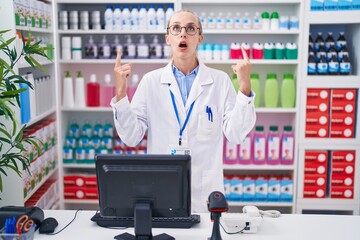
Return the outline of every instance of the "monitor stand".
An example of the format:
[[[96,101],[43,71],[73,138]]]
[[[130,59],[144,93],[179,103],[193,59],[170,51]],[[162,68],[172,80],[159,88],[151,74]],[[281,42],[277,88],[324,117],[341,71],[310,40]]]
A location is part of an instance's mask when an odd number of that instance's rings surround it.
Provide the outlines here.
[[[127,233],[121,234],[114,237],[115,239],[120,240],[175,240],[175,238],[171,236],[164,233],[156,236],[152,236],[152,214],[151,203],[146,203],[140,202],[142,203],[137,203],[135,204],[134,213],[134,224],[135,236],[131,234]]]

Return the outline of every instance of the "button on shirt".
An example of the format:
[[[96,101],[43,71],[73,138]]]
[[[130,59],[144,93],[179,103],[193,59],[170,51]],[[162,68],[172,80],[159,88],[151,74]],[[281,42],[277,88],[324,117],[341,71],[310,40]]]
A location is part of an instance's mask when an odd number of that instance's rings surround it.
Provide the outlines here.
[[[178,84],[182,98],[184,105],[185,106],[187,99],[189,95],[190,90],[197,75],[199,68],[199,66],[198,66],[191,72],[187,75],[185,76],[173,63],[172,66],[173,73]]]

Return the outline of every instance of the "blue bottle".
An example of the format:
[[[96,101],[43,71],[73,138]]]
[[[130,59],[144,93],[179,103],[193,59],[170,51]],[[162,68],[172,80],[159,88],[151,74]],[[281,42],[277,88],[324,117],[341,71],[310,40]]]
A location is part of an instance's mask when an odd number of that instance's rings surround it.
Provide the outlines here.
[[[25,83],[20,83],[20,88],[22,89],[26,89],[24,92],[20,93],[20,104],[21,120],[21,124],[25,124],[30,121],[30,104],[29,89],[28,85],[24,84]]]

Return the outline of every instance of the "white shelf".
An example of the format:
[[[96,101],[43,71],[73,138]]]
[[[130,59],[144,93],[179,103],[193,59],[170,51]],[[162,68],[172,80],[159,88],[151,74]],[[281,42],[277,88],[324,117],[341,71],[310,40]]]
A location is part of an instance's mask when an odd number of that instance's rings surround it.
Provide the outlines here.
[[[294,166],[292,165],[252,165],[244,165],[236,164],[232,165],[228,164],[224,164],[223,166],[224,170],[264,170],[268,171],[277,170],[282,170],[287,171],[294,170]]]
[[[254,65],[297,65],[299,62],[299,60],[274,60],[256,59],[250,59],[250,62]],[[240,61],[243,61],[243,59],[232,59],[228,60],[205,60],[204,63],[209,64],[235,64]]]
[[[305,82],[306,87],[321,88],[360,88],[360,76],[356,76],[352,75],[348,76],[338,75],[327,75],[325,76],[307,76]]]
[[[54,62],[47,60],[42,60],[38,61],[40,63],[40,65],[44,66],[53,64]],[[28,68],[32,68],[32,67],[29,63],[25,62],[26,63],[19,64],[18,67],[19,69]]]
[[[349,11],[310,11],[309,13],[309,17],[305,18],[306,21],[311,24],[356,24],[360,23],[360,10],[353,10]]]
[[[58,61],[62,64],[111,64],[115,65],[115,59],[83,59],[81,60],[60,60]],[[121,62],[123,63],[127,63],[146,64],[166,64],[171,60],[167,59],[122,59]]]
[[[34,33],[49,33],[49,34],[53,33],[52,29],[46,29],[36,28],[25,26],[17,26],[14,28],[18,31],[24,31]]]
[[[50,179],[51,176],[57,171],[58,167],[56,167],[56,168],[52,170],[49,174],[44,177],[40,183],[37,183],[37,184],[34,189],[32,189],[24,199],[24,203],[25,202],[30,199],[33,194],[36,193],[37,190],[49,179]]]
[[[324,199],[320,199],[310,198],[306,199],[302,198],[302,199],[298,198],[297,203],[300,206],[304,209],[312,209],[333,210],[354,210],[359,208],[358,201],[360,200],[354,199],[332,199],[328,198]]]
[[[223,1],[215,0],[183,0],[180,2],[188,4],[209,4],[207,3],[216,4],[220,4],[218,5],[227,4],[287,4],[285,5],[294,4],[300,4],[301,0],[285,0],[287,1],[281,0],[221,0]]]
[[[62,164],[63,168],[76,169],[95,169],[95,164],[70,164],[64,163]]]
[[[65,112],[112,112],[112,108],[110,107],[90,107],[78,108],[80,107],[72,108],[64,108],[63,106],[62,111]]]
[[[58,33],[61,34],[77,35],[81,34],[92,35],[96,35],[113,34],[117,35],[122,34],[165,34],[166,29],[160,30],[103,30],[105,29],[97,30],[91,30],[93,29],[85,30],[80,29],[76,30],[58,30]]]
[[[34,119],[30,120],[27,124],[26,122],[27,127],[29,127],[40,121],[46,117],[56,112],[56,111],[55,107],[37,116]]]
[[[207,28],[203,29],[203,35],[212,34],[255,34],[274,35],[287,35],[287,34],[291,35],[295,35],[299,34],[299,30],[276,30],[278,31],[270,30],[259,30],[253,29],[249,30],[241,29],[208,29]]]
[[[118,3],[125,4],[132,4],[135,2],[132,0],[127,0],[119,2],[119,0],[108,0],[105,2],[103,2],[99,0],[56,0],[57,3],[76,4],[104,4],[102,5],[111,4],[120,4]],[[140,2],[138,1],[135,3],[152,4],[157,3],[155,4],[162,3],[174,3],[174,1],[168,0],[157,0],[156,2],[153,0],[141,0]]]
[[[327,150],[331,149],[332,150],[343,150],[356,149],[360,149],[360,141],[355,138],[350,139],[330,138],[322,139],[324,138],[311,139],[313,138],[306,138],[303,143],[300,139],[299,145],[300,143],[301,148],[306,149]]]
[[[295,113],[297,112],[296,108],[268,108],[260,107],[255,109],[256,113]]]
[[[252,202],[230,201],[228,201],[229,206],[236,207],[241,207],[246,205],[250,205],[271,207],[293,207],[293,203],[291,202],[255,202],[257,201]]]
[[[65,204],[99,204],[99,200],[78,200],[72,199],[74,200],[66,199],[64,201]]]

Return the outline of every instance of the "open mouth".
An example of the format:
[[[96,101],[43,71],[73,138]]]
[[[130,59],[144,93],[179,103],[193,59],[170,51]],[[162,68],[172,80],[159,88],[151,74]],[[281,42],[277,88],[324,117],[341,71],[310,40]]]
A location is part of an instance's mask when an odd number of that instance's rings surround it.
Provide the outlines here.
[[[187,43],[185,42],[180,42],[179,47],[183,49],[187,48]]]

